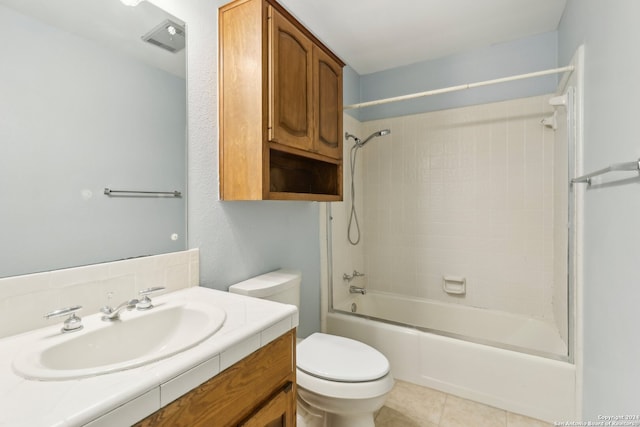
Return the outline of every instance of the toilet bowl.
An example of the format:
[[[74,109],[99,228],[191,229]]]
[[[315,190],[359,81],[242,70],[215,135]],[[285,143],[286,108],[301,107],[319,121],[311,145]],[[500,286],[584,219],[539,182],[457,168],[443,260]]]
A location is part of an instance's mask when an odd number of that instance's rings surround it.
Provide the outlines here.
[[[320,333],[314,333],[297,345],[297,373],[298,399],[305,403],[299,406],[299,412],[315,412],[320,414],[320,418],[324,418],[325,426],[336,427],[374,427],[374,413],[383,406],[386,397],[393,387],[394,382],[389,370],[389,363],[385,356],[373,348],[363,343],[347,338]],[[314,426],[305,426],[303,418],[299,424],[303,427],[316,427]]]
[[[353,339],[321,333],[315,333],[297,343],[296,362],[297,366],[298,412],[297,422],[299,427],[374,427],[374,413],[382,407],[387,396],[394,384],[387,358],[374,348]],[[277,270],[228,287],[230,292],[292,304],[299,306],[301,276],[299,272],[287,270]]]

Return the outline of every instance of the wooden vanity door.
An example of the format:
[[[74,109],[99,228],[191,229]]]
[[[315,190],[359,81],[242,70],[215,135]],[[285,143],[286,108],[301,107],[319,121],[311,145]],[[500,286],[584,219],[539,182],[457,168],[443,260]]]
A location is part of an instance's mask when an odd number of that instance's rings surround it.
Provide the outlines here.
[[[290,382],[255,413],[239,425],[239,427],[291,427],[295,426],[295,419],[296,415],[295,410],[295,392]]]
[[[312,54],[313,44],[301,31],[272,7],[269,7],[269,117],[269,141],[308,151],[313,149],[313,123],[312,106],[313,85],[312,76],[313,71]]]
[[[240,425],[265,427],[286,426],[294,427],[296,414],[295,337],[295,328],[210,379],[176,400],[168,404],[135,425],[135,427],[227,427]]]

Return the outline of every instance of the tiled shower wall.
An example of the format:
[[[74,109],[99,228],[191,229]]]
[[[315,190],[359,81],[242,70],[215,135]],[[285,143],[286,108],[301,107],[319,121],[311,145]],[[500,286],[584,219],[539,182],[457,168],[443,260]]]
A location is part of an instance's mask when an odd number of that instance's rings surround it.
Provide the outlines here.
[[[358,153],[362,187],[356,188],[362,203],[359,213],[367,285],[369,289],[509,312],[553,321],[554,275],[554,233],[561,223],[553,220],[558,198],[554,196],[554,176],[559,175],[559,168],[554,166],[554,131],[542,125],[541,120],[554,112],[548,103],[549,95],[362,123],[361,139],[379,129],[391,128],[392,134],[372,141]],[[449,295],[443,291],[443,276],[465,277],[467,289],[465,295]],[[345,185],[345,213],[349,198],[349,186]],[[349,181],[347,160],[345,162],[345,181]]]

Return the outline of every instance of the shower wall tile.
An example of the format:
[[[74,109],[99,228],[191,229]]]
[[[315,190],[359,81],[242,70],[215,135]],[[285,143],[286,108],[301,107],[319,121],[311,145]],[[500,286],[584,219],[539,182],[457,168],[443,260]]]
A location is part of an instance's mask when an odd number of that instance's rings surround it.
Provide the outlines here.
[[[358,153],[362,184],[356,187],[363,203],[358,208],[363,241],[360,255],[370,289],[521,314],[551,321],[554,317],[552,299],[559,299],[554,287],[554,252],[559,246],[553,235],[560,224],[555,209],[558,202],[555,175],[554,133],[540,124],[541,119],[554,111],[547,103],[549,96],[537,97],[362,123],[361,134],[366,135],[383,128],[390,128],[393,132],[383,140],[374,141]],[[467,280],[467,295],[453,297],[442,290],[442,280],[445,275],[464,276]]]

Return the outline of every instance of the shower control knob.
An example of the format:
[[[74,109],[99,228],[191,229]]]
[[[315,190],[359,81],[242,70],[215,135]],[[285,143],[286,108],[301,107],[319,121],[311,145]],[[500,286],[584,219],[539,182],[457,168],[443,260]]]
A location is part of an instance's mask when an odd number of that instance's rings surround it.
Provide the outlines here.
[[[343,274],[343,280],[349,282],[358,277],[362,277],[366,275],[363,273],[361,273],[356,270],[354,270],[351,276],[346,273]]]

